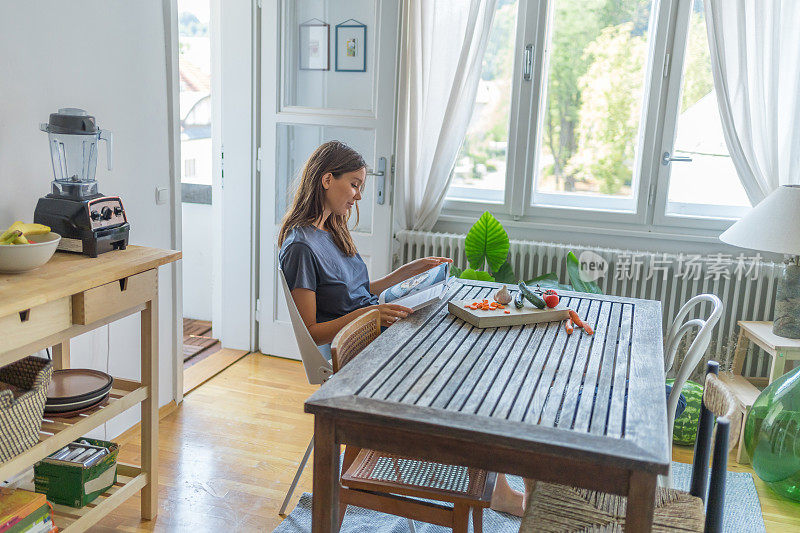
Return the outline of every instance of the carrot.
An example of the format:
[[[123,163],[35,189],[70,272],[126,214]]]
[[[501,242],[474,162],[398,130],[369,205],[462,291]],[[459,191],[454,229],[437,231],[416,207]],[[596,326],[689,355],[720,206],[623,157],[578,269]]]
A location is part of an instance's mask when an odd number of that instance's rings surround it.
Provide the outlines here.
[[[589,335],[591,335],[595,332],[593,330],[588,324],[584,322],[583,324],[583,328],[585,332]]]
[[[510,311],[509,310],[505,310],[504,313],[506,314],[510,314]]]
[[[565,326],[566,332],[571,335],[572,334],[574,329],[573,326],[573,322],[571,319],[567,319]]]
[[[575,311],[570,309],[569,312],[570,317],[572,321],[576,327],[583,327],[583,322]]]

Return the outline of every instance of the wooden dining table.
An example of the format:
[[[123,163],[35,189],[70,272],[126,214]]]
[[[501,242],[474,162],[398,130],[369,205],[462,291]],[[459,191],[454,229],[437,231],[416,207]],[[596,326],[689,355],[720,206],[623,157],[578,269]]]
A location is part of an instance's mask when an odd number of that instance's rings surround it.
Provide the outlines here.
[[[577,328],[568,335],[563,321],[504,327],[479,329],[447,312],[449,299],[490,299],[500,284],[456,279],[440,302],[416,312],[388,329],[306,401],[305,411],[314,414],[313,533],[337,532],[340,447],[342,443],[438,462],[467,466],[627,496],[626,531],[651,531],[657,475],[668,473],[670,461],[666,409],[661,304],[657,301],[562,291],[561,300],[595,329],[592,336]]]

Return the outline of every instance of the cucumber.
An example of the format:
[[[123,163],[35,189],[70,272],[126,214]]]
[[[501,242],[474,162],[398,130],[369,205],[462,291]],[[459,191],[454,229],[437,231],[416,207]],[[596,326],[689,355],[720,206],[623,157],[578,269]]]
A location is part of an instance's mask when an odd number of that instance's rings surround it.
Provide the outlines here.
[[[514,304],[516,308],[521,309],[524,307],[524,298],[523,293],[520,291],[515,294],[514,299]]]
[[[540,309],[544,309],[546,305],[545,301],[531,291],[524,282],[520,281],[518,286],[522,295],[536,307]]]

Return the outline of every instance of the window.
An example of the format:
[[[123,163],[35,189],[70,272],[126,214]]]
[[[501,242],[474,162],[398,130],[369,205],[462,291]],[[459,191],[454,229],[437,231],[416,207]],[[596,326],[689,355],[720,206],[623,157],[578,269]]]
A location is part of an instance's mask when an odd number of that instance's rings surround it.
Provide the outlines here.
[[[480,199],[493,202],[503,202],[506,178],[514,44],[517,15],[517,0],[499,0],[497,6],[484,58],[472,116],[462,145],[457,156],[449,195],[453,198],[471,200]]]
[[[682,89],[672,156],[689,160],[671,162],[666,211],[668,215],[683,215],[733,217],[740,216],[750,203],[733,165],[725,142],[713,83],[703,4],[702,0],[694,0],[689,16],[686,49],[684,55]]]
[[[190,159],[184,159],[184,173],[183,178],[193,178],[196,173],[196,161],[195,157]]]
[[[182,182],[212,186],[211,90],[210,0],[178,0],[180,107],[180,131],[182,160],[184,160]]]
[[[704,229],[738,216],[749,204],[725,146],[713,85],[702,0],[517,0],[498,2],[471,121],[456,161],[443,214],[488,210],[524,221],[560,218],[596,223],[632,223],[644,226],[688,225]],[[530,79],[524,79],[520,67],[526,48],[532,51],[534,69]],[[665,151],[673,160],[662,161]]]

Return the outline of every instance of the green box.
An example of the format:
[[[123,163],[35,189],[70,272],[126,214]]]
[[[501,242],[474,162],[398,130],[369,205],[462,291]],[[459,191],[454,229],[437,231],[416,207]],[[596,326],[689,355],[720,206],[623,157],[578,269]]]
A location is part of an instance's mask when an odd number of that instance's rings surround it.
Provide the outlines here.
[[[45,494],[48,500],[55,503],[77,508],[83,507],[105,492],[116,483],[117,474],[116,469],[118,447],[116,443],[95,439],[83,438],[92,445],[105,447],[109,449],[109,453],[97,463],[88,467],[41,461],[34,466],[34,483],[36,492]]]

